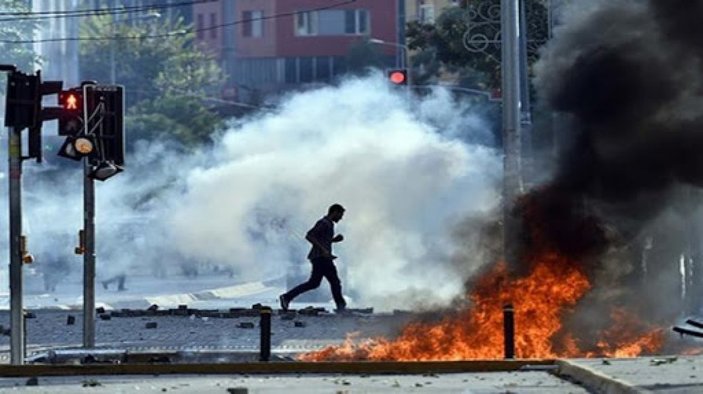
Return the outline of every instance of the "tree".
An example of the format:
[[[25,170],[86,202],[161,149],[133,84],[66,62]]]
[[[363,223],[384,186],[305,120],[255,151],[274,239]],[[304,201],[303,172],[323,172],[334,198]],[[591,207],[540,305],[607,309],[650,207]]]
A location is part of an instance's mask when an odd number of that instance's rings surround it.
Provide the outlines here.
[[[378,46],[370,43],[366,40],[360,40],[353,43],[349,48],[346,59],[348,72],[353,74],[360,75],[365,73],[371,68],[383,69],[388,66],[386,57],[378,51]]]
[[[449,7],[442,12],[433,24],[423,23],[416,21],[408,23],[406,33],[409,48],[416,51],[412,62],[415,81],[430,81],[445,73],[454,74],[460,85],[485,90],[494,90],[500,88],[500,46],[490,42],[498,37],[500,30],[500,0],[475,0],[464,2],[461,7]],[[546,42],[547,30],[547,11],[543,0],[527,0],[526,5],[527,33],[530,62],[536,58],[536,48]],[[470,51],[466,44],[467,32],[470,37],[485,37],[487,41],[485,46],[479,45],[480,50]]]
[[[23,44],[19,44],[5,41],[10,41],[31,40],[38,26],[36,20],[28,19],[18,15],[0,15],[0,53],[2,53],[2,63],[15,64],[19,69],[32,74],[40,60],[34,51],[31,43]],[[31,11],[28,7],[26,2],[14,0],[0,0],[0,11],[13,14],[26,13]]]
[[[186,33],[189,29],[179,20],[173,21],[146,14],[146,18],[118,21],[111,15],[95,16],[82,25],[82,37],[110,37],[114,39],[91,40],[80,42],[81,68],[84,79],[110,83],[114,74],[114,82],[126,86],[127,126],[131,141],[168,136],[190,147],[209,141],[209,137],[222,126],[222,120],[206,107],[204,100],[209,96],[217,95],[224,77],[213,56],[195,47],[193,33]]]

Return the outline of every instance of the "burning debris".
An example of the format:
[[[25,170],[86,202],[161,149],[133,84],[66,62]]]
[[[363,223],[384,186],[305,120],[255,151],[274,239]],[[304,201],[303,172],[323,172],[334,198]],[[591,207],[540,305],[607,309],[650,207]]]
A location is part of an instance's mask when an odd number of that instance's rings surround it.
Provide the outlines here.
[[[681,283],[635,281],[632,276],[647,274],[647,269],[677,271],[682,256],[695,254],[677,242],[675,234],[687,231],[682,224],[700,206],[689,199],[683,205],[679,198],[682,188],[703,186],[703,111],[701,107],[703,84],[700,72],[703,50],[701,27],[690,8],[703,9],[703,0],[692,4],[668,1],[620,1],[603,3],[577,20],[566,21],[537,66],[536,86],[545,104],[568,119],[568,125],[559,130],[562,154],[552,182],[536,188],[512,203],[521,222],[519,267],[498,263],[476,277],[469,287],[465,307],[444,314],[437,322],[415,322],[405,327],[395,340],[381,338],[357,344],[351,337],[345,344],[301,356],[302,360],[453,360],[503,357],[502,306],[508,303],[514,304],[516,355],[522,358],[579,357],[611,356],[624,357],[658,353],[666,343],[663,328],[683,310],[680,294],[665,293]],[[663,214],[673,207],[683,206],[680,220],[661,221]],[[653,236],[659,248],[666,249],[645,263],[644,256],[651,246]],[[642,268],[634,263],[641,258]]]
[[[478,359],[494,359],[503,357],[503,305],[512,303],[515,310],[515,333],[516,355],[520,358],[541,358],[595,356],[613,356],[622,357],[655,352],[661,347],[664,339],[662,329],[638,322],[635,316],[621,309],[613,309],[608,328],[598,331],[595,342],[584,340],[579,331],[568,330],[563,322],[575,312],[576,305],[592,287],[583,264],[553,249],[552,243],[541,243],[547,239],[537,234],[533,234],[533,244],[524,274],[511,271],[505,263],[496,264],[477,279],[467,297],[468,307],[445,314],[439,321],[430,323],[417,322],[407,325],[395,340],[378,339],[356,344],[352,336],[341,346],[329,347],[318,352],[303,355],[299,358],[306,361],[340,360],[390,360],[413,361]],[[534,232],[540,232],[537,225]]]

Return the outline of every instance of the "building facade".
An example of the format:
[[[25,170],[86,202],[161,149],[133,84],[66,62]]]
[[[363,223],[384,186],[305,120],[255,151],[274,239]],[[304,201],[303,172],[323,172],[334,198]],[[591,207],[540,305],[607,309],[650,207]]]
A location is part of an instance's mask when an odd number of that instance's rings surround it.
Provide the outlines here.
[[[108,8],[115,9],[125,8],[135,10],[135,12],[117,13],[117,18],[125,20],[136,19],[140,16],[148,12],[150,8],[161,17],[167,18],[174,21],[180,19],[187,25],[193,23],[193,7],[190,2],[181,0],[83,0],[81,9],[104,9]]]
[[[435,20],[442,12],[446,8],[460,5],[461,1],[459,0],[405,0],[405,16],[406,22],[418,21],[424,23],[433,23]]]
[[[352,46],[372,39],[395,44],[402,43],[403,27],[400,10],[404,7],[403,0],[358,0],[354,2],[337,1],[338,7],[328,0],[215,0],[211,2],[195,4],[193,13],[197,39],[200,44],[215,53],[228,77],[223,96],[244,101],[255,101],[257,95],[266,95],[313,84],[329,83],[346,72],[349,52]],[[380,45],[378,50],[389,58],[388,65],[395,64],[394,57],[403,55],[402,50],[393,45]]]

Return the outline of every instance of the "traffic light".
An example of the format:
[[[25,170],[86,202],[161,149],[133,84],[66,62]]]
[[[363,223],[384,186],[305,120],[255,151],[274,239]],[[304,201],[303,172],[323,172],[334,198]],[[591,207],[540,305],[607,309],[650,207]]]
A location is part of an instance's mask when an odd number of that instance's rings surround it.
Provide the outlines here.
[[[81,135],[77,136],[68,136],[59,150],[58,155],[62,157],[78,161],[82,160],[84,156],[88,156],[96,152],[96,140],[94,135]]]
[[[28,145],[28,156],[23,158],[35,158],[38,162],[42,162],[42,139],[41,130],[43,122],[47,120],[56,119],[60,113],[60,109],[55,107],[42,107],[43,96],[59,93],[62,87],[62,81],[41,81],[41,72],[37,71],[35,75],[27,74],[14,70],[8,76],[6,104],[5,126],[19,130],[29,128]]]
[[[90,155],[92,170],[89,174],[91,178],[103,181],[123,170],[125,152],[124,129],[124,88],[119,85],[99,85],[91,84],[84,86],[84,91],[86,106],[86,118],[89,119],[86,128],[87,132],[96,136],[97,145],[95,154]]]
[[[83,132],[84,115],[83,108],[83,96],[81,88],[72,88],[72,89],[61,91],[58,96],[58,100],[61,111],[59,117],[58,134],[61,136],[74,136]]]
[[[87,85],[84,89],[86,97],[86,108],[87,114],[90,119],[102,119],[101,127],[96,128],[90,121],[88,126],[95,129],[97,133],[100,156],[97,158],[103,161],[108,161],[118,166],[124,165],[125,148],[124,133],[124,90],[123,86],[117,85]],[[98,114],[102,116],[95,116]]]
[[[39,76],[26,74],[16,70],[8,75],[6,105],[5,126],[17,129],[22,129],[30,127],[34,125],[34,120],[39,111],[40,102],[39,101],[41,97],[39,93],[40,83]]]
[[[59,123],[59,134],[67,137],[57,155],[77,161],[88,158],[90,167],[88,177],[103,181],[123,170],[125,152],[124,135],[124,90],[122,86],[116,85],[99,85],[94,82],[82,82],[81,88],[75,88],[64,91],[59,95],[59,103],[63,111]]]
[[[408,71],[405,69],[392,69],[387,72],[388,79],[393,85],[404,86],[408,84]]]

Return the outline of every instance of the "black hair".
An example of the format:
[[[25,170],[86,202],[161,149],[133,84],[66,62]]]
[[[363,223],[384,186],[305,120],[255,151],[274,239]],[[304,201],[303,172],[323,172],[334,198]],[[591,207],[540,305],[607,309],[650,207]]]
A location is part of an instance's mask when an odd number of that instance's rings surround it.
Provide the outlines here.
[[[336,203],[332,205],[331,205],[328,210],[328,214],[333,214],[331,213],[338,212],[342,213],[346,210],[345,209],[342,205]]]

